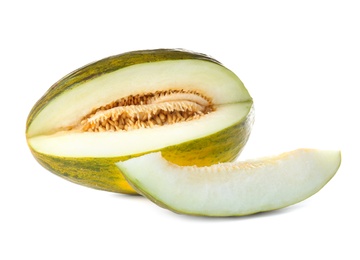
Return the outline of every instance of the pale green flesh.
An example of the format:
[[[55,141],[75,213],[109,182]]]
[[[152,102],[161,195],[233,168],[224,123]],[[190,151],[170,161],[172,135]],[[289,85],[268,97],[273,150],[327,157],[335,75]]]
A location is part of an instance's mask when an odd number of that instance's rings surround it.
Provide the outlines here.
[[[330,151],[310,149],[299,149],[282,155],[244,162],[218,164],[207,167],[193,167],[189,166],[181,167],[164,160],[159,153],[152,153],[116,164],[124,174],[129,183],[138,191],[159,205],[179,213],[210,216],[237,216],[250,214],[282,208],[299,202],[311,196],[317,192],[334,176],[341,162],[341,155],[339,151]]]
[[[93,133],[88,132],[84,133],[76,132],[61,132],[51,135],[46,135],[36,136],[28,139],[29,145],[38,152],[45,154],[68,157],[107,157],[122,156],[146,152],[156,150],[173,145],[179,144],[187,141],[205,137],[218,132],[237,123],[245,120],[252,107],[252,102],[246,102],[242,103],[237,103],[218,106],[215,112],[210,113],[198,119],[186,122],[182,122],[165,126],[128,131]]]
[[[109,103],[122,97],[144,93],[154,93],[155,91],[172,89],[195,90],[211,98],[214,105],[218,105],[250,101],[251,97],[241,81],[234,73],[222,66],[211,62],[196,60],[172,60],[140,64],[131,66],[109,73],[100,76],[89,81],[85,81],[66,91],[52,100],[34,119],[31,123],[27,131],[28,138],[41,135],[57,132],[59,129],[74,125],[93,109]]]

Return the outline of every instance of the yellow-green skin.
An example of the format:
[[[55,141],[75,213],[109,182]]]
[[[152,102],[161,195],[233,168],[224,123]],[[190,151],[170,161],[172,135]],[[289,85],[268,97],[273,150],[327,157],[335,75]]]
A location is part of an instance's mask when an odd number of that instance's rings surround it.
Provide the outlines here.
[[[250,112],[245,119],[212,135],[206,137],[193,140],[176,145],[166,147],[160,150],[164,158],[174,163],[181,165],[191,165],[204,166],[222,162],[232,161],[237,157],[245,145],[249,137],[253,120],[253,113],[252,100],[248,104]],[[38,162],[44,167],[57,175],[75,183],[97,189],[120,193],[133,194],[138,194],[127,182],[121,172],[113,163],[141,155],[143,154],[135,154],[127,156],[106,158],[90,157],[60,157],[39,153],[29,146],[32,153]],[[79,84],[85,81],[91,80],[105,73],[108,73],[129,66],[137,64],[167,60],[198,59],[209,61],[221,65],[218,61],[202,54],[170,49],[157,49],[159,50],[136,51],[110,57],[85,66],[69,74],[54,84],[34,106],[29,114],[26,125],[26,132],[33,120],[42,109],[55,97],[74,88]]]

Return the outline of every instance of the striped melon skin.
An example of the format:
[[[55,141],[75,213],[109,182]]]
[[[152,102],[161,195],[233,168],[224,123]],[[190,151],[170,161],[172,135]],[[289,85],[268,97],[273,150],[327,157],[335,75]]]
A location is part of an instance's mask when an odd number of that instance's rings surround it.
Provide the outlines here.
[[[136,154],[127,156],[106,158],[92,157],[79,157],[75,158],[69,157],[60,157],[39,153],[30,147],[32,153],[39,163],[45,168],[59,176],[69,181],[92,188],[102,190],[119,193],[132,194],[138,194],[128,183],[115,163],[119,161],[124,161],[134,157],[140,156],[144,154]],[[250,112],[244,120],[231,127],[210,136],[161,149],[162,156],[169,161],[182,166],[188,165],[207,166],[220,162],[226,162],[235,160],[241,152],[245,145],[249,137],[253,120],[253,112]],[[151,153],[156,151],[147,151]]]
[[[172,50],[162,49],[160,50],[152,50],[132,52],[110,57],[88,65],[73,72],[63,78],[53,85],[35,105],[29,114],[26,126],[29,147],[36,160],[44,167],[57,175],[75,183],[96,189],[114,192],[130,194],[137,194],[135,190],[129,185],[120,171],[115,165],[116,162],[139,156],[149,152],[162,151],[163,156],[168,160],[180,165],[193,165],[202,166],[209,165],[220,162],[232,161],[238,156],[246,143],[250,134],[253,120],[253,108],[251,99],[247,101],[248,111],[248,115],[234,124],[211,135],[181,143],[172,145],[155,150],[121,156],[102,157],[80,156],[75,157],[43,153],[38,151],[30,145],[28,131],[34,121],[41,111],[54,99],[66,92],[76,88],[85,82],[90,81],[102,75],[134,65],[167,60],[204,60],[221,66],[219,62],[207,56],[201,54],[177,50]]]

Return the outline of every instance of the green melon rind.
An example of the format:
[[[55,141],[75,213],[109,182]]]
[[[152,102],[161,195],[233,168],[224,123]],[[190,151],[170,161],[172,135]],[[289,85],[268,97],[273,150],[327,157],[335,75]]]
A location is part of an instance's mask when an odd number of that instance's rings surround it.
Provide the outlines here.
[[[162,149],[154,151],[147,151],[146,153],[152,152],[161,151],[164,158],[169,161],[181,165],[191,165],[204,166],[222,162],[232,161],[237,158],[248,140],[253,122],[253,106],[249,114],[241,121],[212,135],[176,145],[166,147]],[[92,188],[113,192],[129,194],[137,194],[137,192],[128,184],[120,170],[116,167],[115,162],[122,161],[145,154],[145,153],[126,156],[119,157],[103,158],[83,157],[79,158],[65,157],[60,157],[39,153],[34,150],[30,147],[31,151],[38,162],[45,168],[55,174],[72,182]]]
[[[108,57],[84,66],[76,70],[65,76],[53,85],[33,107],[29,114],[26,125],[26,129],[28,129],[33,120],[40,112],[52,99],[61,94],[74,88],[78,85],[100,76],[126,67],[138,64],[146,63],[169,60],[178,60],[191,59],[208,61],[222,66],[222,64],[216,60],[204,54],[197,53],[178,49],[156,49],[154,50],[148,50],[134,51]]]

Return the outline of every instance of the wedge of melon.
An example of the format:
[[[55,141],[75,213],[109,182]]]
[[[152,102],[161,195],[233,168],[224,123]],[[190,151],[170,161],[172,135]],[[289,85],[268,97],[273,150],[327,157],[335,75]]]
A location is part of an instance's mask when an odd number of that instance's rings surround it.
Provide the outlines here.
[[[54,84],[34,106],[29,115],[26,126],[26,138],[31,151],[40,164],[52,172],[70,181],[93,188],[122,193],[136,193],[124,178],[121,172],[113,163],[155,151],[162,151],[164,158],[180,165],[194,165],[201,166],[234,160],[242,150],[248,139],[253,119],[253,103],[251,97],[241,81],[235,74],[215,60],[202,54],[181,50],[158,49],[154,50],[135,51],[114,56],[89,64],[69,74]]]
[[[238,216],[273,210],[289,206],[299,202],[311,196],[320,190],[335,174],[340,166],[341,156],[340,151],[333,151],[309,149],[299,149],[276,156],[241,162],[216,164],[208,167],[180,166],[172,163],[162,158],[161,153],[153,153],[121,162],[115,163],[122,171],[131,185],[139,192],[160,206],[178,213],[193,215],[216,216]]]

